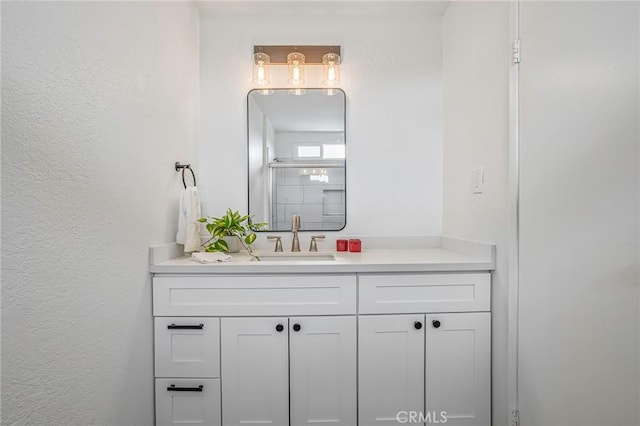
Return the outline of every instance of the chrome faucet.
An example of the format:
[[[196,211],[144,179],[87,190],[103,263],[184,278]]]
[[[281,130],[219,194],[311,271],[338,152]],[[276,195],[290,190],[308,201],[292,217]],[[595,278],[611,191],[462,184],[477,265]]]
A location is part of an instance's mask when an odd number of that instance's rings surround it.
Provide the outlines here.
[[[291,250],[293,252],[300,252],[300,249],[298,233],[300,226],[300,216],[298,215],[293,215],[292,218],[292,226],[293,238]]]
[[[276,240],[275,247],[275,252],[283,252],[283,249],[281,240],[281,236],[276,236],[271,235],[267,236],[268,241],[269,240]]]
[[[309,252],[318,252],[317,241],[317,240],[321,240],[325,238],[325,235],[313,235],[315,236],[311,236],[311,240],[310,245]]]

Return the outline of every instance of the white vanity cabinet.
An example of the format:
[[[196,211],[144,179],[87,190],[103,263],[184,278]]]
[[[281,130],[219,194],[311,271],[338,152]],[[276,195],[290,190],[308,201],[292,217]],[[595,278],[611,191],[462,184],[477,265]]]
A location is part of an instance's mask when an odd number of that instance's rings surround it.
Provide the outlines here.
[[[270,424],[276,426],[330,425],[347,426],[404,425],[412,412],[430,417],[432,424],[446,411],[447,425],[490,426],[490,276],[488,272],[424,272],[324,273],[277,274],[273,273],[195,274],[155,273],[153,279],[155,338],[156,425],[196,424],[233,426],[251,424]]]
[[[222,318],[222,368],[223,386],[222,390],[223,424],[228,426],[254,423],[280,425],[319,425],[356,425],[356,321],[355,316],[339,316],[335,317],[314,317]]]
[[[288,336],[288,318],[223,318],[221,332],[223,390],[222,406],[225,425],[260,424],[287,425],[289,421]]]
[[[440,420],[446,414],[447,425],[474,426],[490,426],[490,314],[486,312],[427,315],[390,315],[360,316],[359,321],[359,401],[360,425],[400,425],[398,413],[414,412]]]
[[[181,379],[177,378],[165,379],[157,378],[155,382],[156,426],[195,424],[211,426],[221,426],[220,387],[220,379]]]
[[[191,424],[199,424],[216,426],[221,424],[220,411],[220,341],[219,334],[220,322],[218,318],[196,317],[156,317],[154,321],[155,335],[155,368],[156,384],[155,388],[156,404],[156,425],[161,426]]]
[[[398,425],[397,414],[402,411],[424,412],[424,348],[425,337],[423,327],[418,331],[413,324],[424,323],[424,315],[377,315],[359,318],[359,417],[361,425]]]
[[[357,357],[356,316],[335,316],[333,317],[308,317],[290,318],[290,381],[291,403],[291,425],[328,425],[351,426],[356,425],[357,401]]]
[[[189,423],[227,426],[251,424],[357,426],[357,402],[356,274],[282,275],[156,275],[153,279],[155,330],[156,425],[169,425]],[[167,380],[181,384],[184,389],[169,388]],[[191,417],[187,416],[189,404],[194,407]]]
[[[427,424],[446,419],[446,425],[463,426],[491,426],[491,363],[490,274],[458,273],[454,274],[389,274],[361,275],[359,281],[360,308],[359,325],[359,420],[361,425],[394,425],[406,423],[407,416],[412,412],[427,419]]]
[[[155,377],[189,377],[220,378],[220,318],[201,317],[156,317],[154,321],[155,331]]]
[[[489,312],[475,312],[426,315],[425,326],[425,411],[446,411],[447,424],[455,426],[489,426],[491,422],[491,321]]]

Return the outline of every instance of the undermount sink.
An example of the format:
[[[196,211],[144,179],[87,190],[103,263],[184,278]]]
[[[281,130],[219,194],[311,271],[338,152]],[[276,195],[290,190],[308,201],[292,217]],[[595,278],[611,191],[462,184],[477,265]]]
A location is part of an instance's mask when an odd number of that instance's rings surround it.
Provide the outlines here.
[[[262,252],[256,254],[260,259],[260,261],[335,261],[336,259],[332,253],[312,252]]]

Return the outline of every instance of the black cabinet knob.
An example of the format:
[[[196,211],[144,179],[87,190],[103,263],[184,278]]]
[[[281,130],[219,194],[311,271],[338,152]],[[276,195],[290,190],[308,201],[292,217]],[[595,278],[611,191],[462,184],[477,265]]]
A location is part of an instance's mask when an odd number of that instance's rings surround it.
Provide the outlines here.
[[[282,324],[278,324],[276,327],[276,331],[278,332],[282,332],[284,330],[284,326]]]
[[[435,319],[432,323],[433,327],[435,328],[439,328],[441,325],[440,321],[436,320]]]
[[[420,321],[416,321],[415,323],[414,321],[414,328],[418,330],[420,330],[422,327],[423,326],[421,322]]]
[[[293,325],[293,330],[297,332],[301,330],[301,328],[300,324],[297,323]]]

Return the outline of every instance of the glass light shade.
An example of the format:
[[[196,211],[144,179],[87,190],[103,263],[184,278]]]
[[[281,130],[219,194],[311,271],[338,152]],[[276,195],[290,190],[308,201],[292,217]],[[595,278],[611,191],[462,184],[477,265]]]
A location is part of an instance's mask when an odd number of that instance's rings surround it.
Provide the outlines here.
[[[299,86],[305,83],[304,75],[305,55],[299,52],[292,52],[287,55],[287,60],[289,75],[288,83],[295,86]]]
[[[293,89],[289,89],[289,94],[292,95],[297,96],[301,96],[306,94],[306,90],[302,88],[295,88]]]
[[[269,75],[270,55],[260,52],[254,54],[253,77],[253,84],[259,87],[265,87],[270,84]]]
[[[340,56],[335,53],[328,53],[322,56],[323,68],[323,84],[327,86],[337,86],[340,82]]]

